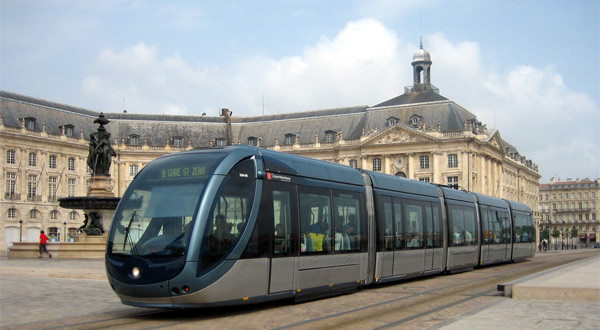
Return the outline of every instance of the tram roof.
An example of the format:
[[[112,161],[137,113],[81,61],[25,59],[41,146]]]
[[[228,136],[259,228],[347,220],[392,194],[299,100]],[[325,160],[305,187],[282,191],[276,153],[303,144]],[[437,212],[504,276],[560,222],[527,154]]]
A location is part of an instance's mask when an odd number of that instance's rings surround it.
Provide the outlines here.
[[[442,186],[439,186],[439,187],[443,193],[446,200],[453,200],[471,203],[474,203],[475,201],[473,197],[470,192],[464,191]]]
[[[526,212],[532,212],[532,210],[526,204],[514,201],[509,200],[505,200],[509,203],[512,210]]]
[[[365,170],[364,172],[368,173],[373,183],[373,187],[376,188],[400,192],[417,194],[426,196],[439,197],[439,190],[434,186],[430,184],[386,174],[369,171]]]
[[[351,184],[356,185],[364,185],[364,181],[359,170],[346,166],[313,159],[291,154],[283,153],[266,149],[260,149],[265,166],[265,170],[269,172],[325,180]]]
[[[507,201],[502,199],[478,193],[473,193],[471,194],[475,195],[479,203],[484,205],[503,208],[507,208],[509,206],[508,205]]]

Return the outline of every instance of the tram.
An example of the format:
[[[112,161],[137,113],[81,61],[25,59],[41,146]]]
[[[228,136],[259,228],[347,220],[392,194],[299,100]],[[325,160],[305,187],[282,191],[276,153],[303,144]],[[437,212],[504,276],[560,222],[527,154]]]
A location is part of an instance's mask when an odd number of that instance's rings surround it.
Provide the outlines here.
[[[479,265],[525,260],[535,254],[535,233],[531,209],[524,204],[331,163],[249,146],[229,146],[221,148],[199,149],[164,156],[153,161],[140,171],[126,191],[116,210],[108,237],[105,262],[110,285],[124,304],[143,307],[176,308],[235,305],[289,298],[300,300],[351,292],[368,285],[440,273],[467,271]]]

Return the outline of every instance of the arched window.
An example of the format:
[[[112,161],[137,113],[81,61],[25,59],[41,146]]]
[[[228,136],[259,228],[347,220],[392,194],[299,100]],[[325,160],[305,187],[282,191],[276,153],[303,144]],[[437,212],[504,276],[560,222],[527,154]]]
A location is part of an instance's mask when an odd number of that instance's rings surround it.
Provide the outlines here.
[[[387,125],[390,127],[395,126],[398,122],[398,118],[394,117],[389,117],[387,120]]]
[[[403,172],[398,172],[394,175],[402,178],[406,178],[406,174]]]
[[[76,211],[71,211],[69,214],[69,220],[74,221],[76,221],[78,217],[78,215]]]
[[[33,209],[29,211],[29,218],[32,219],[36,219],[37,217],[37,212],[38,214],[37,210]]]
[[[17,210],[14,208],[10,208],[9,210],[8,208],[7,217],[11,219],[17,218],[16,217]]]
[[[54,210],[50,211],[50,219],[53,220],[57,220],[58,218],[58,212],[57,210]]]

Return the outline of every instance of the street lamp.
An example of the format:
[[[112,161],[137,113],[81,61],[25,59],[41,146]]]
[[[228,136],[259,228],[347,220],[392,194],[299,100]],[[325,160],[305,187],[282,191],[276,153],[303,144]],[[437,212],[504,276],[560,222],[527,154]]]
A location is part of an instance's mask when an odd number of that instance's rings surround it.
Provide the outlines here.
[[[64,237],[64,242],[67,242],[67,234],[66,227],[67,223],[65,222],[63,223],[64,227],[64,235],[63,233]]]
[[[19,242],[22,242],[22,227],[23,223],[22,218],[20,221],[19,219],[20,229],[20,233]]]

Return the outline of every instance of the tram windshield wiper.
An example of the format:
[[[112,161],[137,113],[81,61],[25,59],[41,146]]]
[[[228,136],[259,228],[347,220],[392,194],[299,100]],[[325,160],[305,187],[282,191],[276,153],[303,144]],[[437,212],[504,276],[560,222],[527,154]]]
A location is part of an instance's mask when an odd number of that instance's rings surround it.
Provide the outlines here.
[[[134,211],[131,217],[125,230],[125,238],[124,238],[122,250],[125,250],[126,244],[129,243],[131,250],[132,255],[137,255],[137,246],[133,241],[129,235],[131,226],[135,217],[137,210],[134,210]]]

